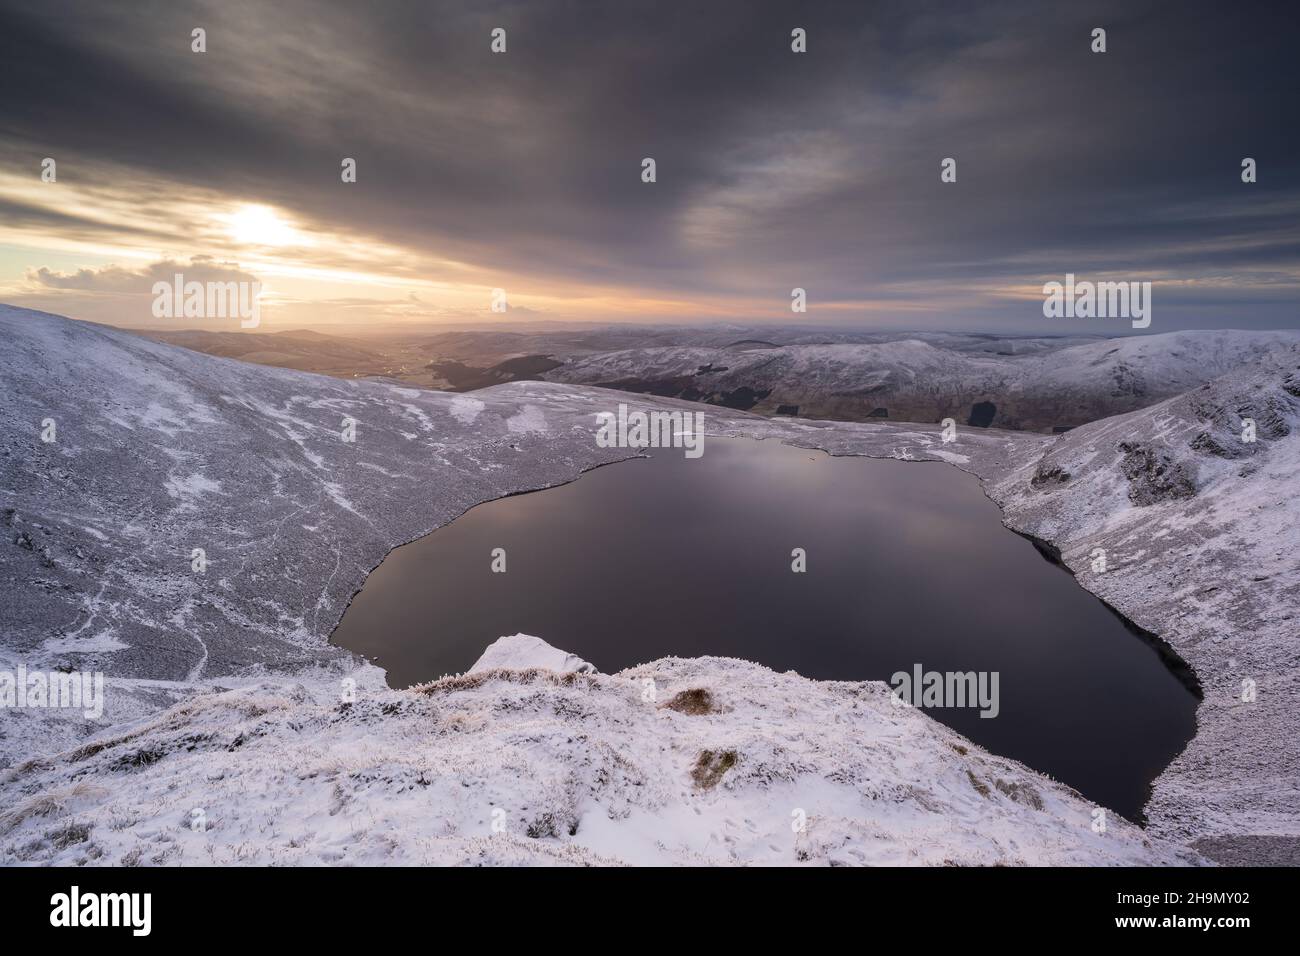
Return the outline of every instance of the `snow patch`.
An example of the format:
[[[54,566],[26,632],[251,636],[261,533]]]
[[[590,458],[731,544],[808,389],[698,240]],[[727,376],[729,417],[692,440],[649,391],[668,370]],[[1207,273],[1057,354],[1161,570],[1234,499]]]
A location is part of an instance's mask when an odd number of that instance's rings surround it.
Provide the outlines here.
[[[506,424],[511,432],[517,434],[539,433],[545,435],[549,430],[542,408],[532,404],[524,406],[519,413],[507,419]]]
[[[119,640],[114,629],[107,629],[87,638],[71,637],[57,637],[47,640],[42,646],[43,651],[51,654],[72,653],[107,653],[127,649],[128,645]]]
[[[220,493],[220,481],[213,481],[198,473],[193,473],[186,477],[179,477],[173,474],[169,476],[165,486],[169,494],[173,497],[183,499],[192,499],[208,493]]]
[[[450,412],[457,421],[463,425],[468,425],[473,423],[486,407],[485,403],[477,399],[461,395],[453,400],[450,407]]]

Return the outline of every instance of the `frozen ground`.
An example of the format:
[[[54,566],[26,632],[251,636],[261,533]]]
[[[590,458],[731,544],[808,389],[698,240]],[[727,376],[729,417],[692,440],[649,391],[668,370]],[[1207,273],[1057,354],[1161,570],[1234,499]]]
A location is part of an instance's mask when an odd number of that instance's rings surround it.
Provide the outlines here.
[[[1192,861],[1173,843],[1213,837],[1215,852],[1288,854],[1300,829],[1296,784],[1295,645],[1296,509],[1287,490],[1296,454],[1293,355],[1233,375],[1207,390],[1053,439],[1029,434],[962,428],[957,443],[942,445],[937,427],[771,420],[706,408],[709,432],[771,437],[840,454],[943,459],[981,477],[1013,527],[1055,543],[1086,586],[1171,643],[1200,670],[1206,692],[1197,739],[1158,783],[1150,814],[1154,839],[1112,816],[1105,835],[1092,832],[1092,807],[1064,787],[971,745],[921,713],[890,708],[883,684],[816,683],[733,660],[656,661],[620,675],[556,675],[515,645],[505,666],[406,693],[386,689],[381,673],[328,645],[328,636],[354,591],[387,552],[495,496],[557,484],[629,453],[595,445],[595,411],[681,404],[562,384],[517,383],[463,396],[324,377],[218,359],[62,318],[1,306],[3,404],[0,408],[0,668],[104,670],[111,688],[101,724],[46,710],[5,711],[0,722],[0,855],[11,861],[151,862],[385,860],[409,861],[1146,862]],[[1269,434],[1248,451],[1227,443],[1243,396],[1265,403]],[[1258,700],[1238,707],[1229,700],[1238,669],[1258,676]],[[1094,546],[1114,552],[1105,576],[1082,573]],[[1185,478],[1168,494],[1164,455],[1179,459]],[[505,810],[505,833],[492,831],[492,808]],[[643,677],[655,679],[655,700],[644,700]],[[194,549],[204,550],[206,571],[194,571]],[[190,826],[196,807],[207,822],[202,833]],[[797,808],[809,822],[795,834]]]

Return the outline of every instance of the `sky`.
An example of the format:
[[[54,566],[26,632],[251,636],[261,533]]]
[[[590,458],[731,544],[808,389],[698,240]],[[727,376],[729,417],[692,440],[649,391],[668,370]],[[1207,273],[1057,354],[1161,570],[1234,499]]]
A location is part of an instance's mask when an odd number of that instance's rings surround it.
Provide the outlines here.
[[[1152,333],[1186,328],[1300,328],[1299,18],[1290,3],[1090,3],[772,2],[768,0],[527,2],[84,2],[0,2],[0,301],[128,327],[237,329],[237,320],[155,317],[153,283],[172,280],[261,282],[261,331],[303,327],[356,330],[480,321],[800,323],[1043,334],[1130,331],[1124,319],[1055,319],[1043,315],[1043,285],[1074,273],[1080,280],[1152,282]],[[806,289],[807,313],[791,312],[792,289]],[[1241,181],[1245,157],[1256,160],[1257,182]],[[493,289],[505,290],[506,313],[492,312]],[[491,50],[493,29],[505,29],[505,53]],[[343,159],[356,160],[356,182],[343,182]],[[793,29],[806,31],[806,53],[792,50]],[[1106,52],[1093,52],[1095,27],[1106,29]],[[955,182],[941,181],[942,162],[956,160]],[[193,29],[205,30],[206,52],[193,52]],[[655,159],[655,182],[643,182],[643,159]],[[55,182],[43,180],[43,160],[55,160]]]

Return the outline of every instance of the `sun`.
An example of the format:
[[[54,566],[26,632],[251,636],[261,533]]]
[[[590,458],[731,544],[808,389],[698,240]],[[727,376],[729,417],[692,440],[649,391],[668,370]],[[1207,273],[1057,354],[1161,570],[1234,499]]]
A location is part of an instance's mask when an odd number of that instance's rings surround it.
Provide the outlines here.
[[[301,237],[289,223],[278,216],[275,210],[268,206],[252,204],[244,204],[235,212],[224,217],[228,233],[234,241],[245,245],[268,246],[284,246],[300,242]]]

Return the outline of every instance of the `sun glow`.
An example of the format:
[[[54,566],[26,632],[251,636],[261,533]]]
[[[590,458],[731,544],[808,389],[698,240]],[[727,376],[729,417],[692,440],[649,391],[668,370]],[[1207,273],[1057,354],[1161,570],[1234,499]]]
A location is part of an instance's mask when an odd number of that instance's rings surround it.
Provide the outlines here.
[[[300,245],[305,243],[305,238],[286,221],[278,216],[275,210],[265,205],[244,204],[235,212],[224,217],[229,237],[242,245],[280,247],[293,244]]]

